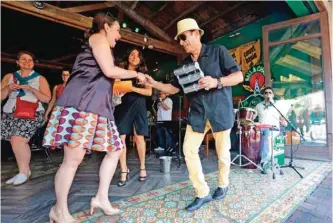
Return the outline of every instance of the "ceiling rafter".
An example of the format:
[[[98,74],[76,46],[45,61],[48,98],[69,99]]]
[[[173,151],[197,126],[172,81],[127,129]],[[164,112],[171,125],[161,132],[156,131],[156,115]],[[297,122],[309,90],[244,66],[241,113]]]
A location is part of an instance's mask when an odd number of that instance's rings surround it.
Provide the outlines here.
[[[119,22],[123,22],[124,20],[124,13],[122,11],[118,11],[118,17],[117,18]]]
[[[147,19],[144,18],[122,2],[118,1],[115,1],[114,4],[116,7],[117,8],[122,11],[129,17],[142,26],[148,31],[158,37],[165,41],[169,42],[173,42],[172,38],[163,30],[153,23]]]
[[[86,30],[91,28],[92,23],[92,19],[88,17],[81,15],[77,13],[68,12],[63,9],[57,7],[46,3],[44,3],[44,9],[39,9],[35,8],[32,4],[32,2],[8,1],[2,1],[1,6],[32,15],[69,26],[82,30]],[[143,40],[145,36],[140,34],[121,29],[120,33],[122,37],[120,41],[140,46],[147,45],[147,44],[152,45],[154,50],[165,53],[173,55],[185,54],[184,53],[183,49],[178,45],[165,42],[150,38],[148,43]]]
[[[136,8],[139,1],[140,0],[135,0],[132,4],[130,8],[133,10]]]
[[[203,4],[204,4],[204,1],[200,1],[202,2],[197,2],[197,3],[192,5],[189,9],[182,13],[177,17],[170,22],[164,29],[165,30],[169,29],[171,26],[182,18],[183,18],[187,15],[195,11],[199,7]]]
[[[257,20],[263,16],[259,16],[255,15],[256,11],[251,11],[253,12],[249,12],[241,18],[234,21],[235,26],[231,26],[230,24],[224,27],[218,31],[213,33],[212,36],[212,38],[213,40],[226,34],[232,31],[233,30],[238,29],[248,24]]]
[[[102,3],[98,3],[86,5],[73,7],[67,8],[65,8],[63,9],[69,12],[78,13],[90,11],[101,9],[110,8],[110,7],[114,7],[114,4],[111,2],[106,2]]]
[[[220,17],[221,17],[226,14],[237,8],[246,2],[241,2],[233,6],[228,8],[224,11],[220,12],[214,16],[204,22],[199,25],[200,28],[202,28],[208,24],[214,21]]]
[[[147,16],[149,20],[150,19],[151,20],[153,18],[166,7],[167,7],[169,2],[165,2],[163,6],[159,8],[156,12],[154,12]]]
[[[64,56],[51,60],[53,62],[57,62],[69,59],[77,56],[77,53],[73,54],[71,54]]]

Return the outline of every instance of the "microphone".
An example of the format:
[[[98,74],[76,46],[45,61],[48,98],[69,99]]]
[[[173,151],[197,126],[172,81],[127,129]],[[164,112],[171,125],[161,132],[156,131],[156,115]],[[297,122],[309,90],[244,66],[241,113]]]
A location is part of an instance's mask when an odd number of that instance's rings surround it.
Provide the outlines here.
[[[273,104],[273,100],[270,96],[268,99],[268,103],[271,104]]]

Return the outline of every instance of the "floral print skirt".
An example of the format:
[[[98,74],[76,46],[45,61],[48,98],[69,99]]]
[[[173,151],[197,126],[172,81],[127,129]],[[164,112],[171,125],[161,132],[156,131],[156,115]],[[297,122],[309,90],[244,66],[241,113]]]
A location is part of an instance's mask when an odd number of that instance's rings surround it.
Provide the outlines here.
[[[83,148],[96,151],[117,151],[122,149],[123,145],[114,121],[111,121],[106,118],[90,112],[80,111],[72,107],[66,107],[56,106],[53,110],[44,135],[43,146],[50,147],[60,147],[66,144],[68,148]]]
[[[2,113],[1,122],[1,140],[11,141],[10,140],[13,135],[14,136],[20,136],[28,139],[29,140],[36,132],[42,126],[44,114],[44,111],[37,111],[35,115],[35,119],[33,120],[30,119],[16,118],[13,117],[13,113]]]

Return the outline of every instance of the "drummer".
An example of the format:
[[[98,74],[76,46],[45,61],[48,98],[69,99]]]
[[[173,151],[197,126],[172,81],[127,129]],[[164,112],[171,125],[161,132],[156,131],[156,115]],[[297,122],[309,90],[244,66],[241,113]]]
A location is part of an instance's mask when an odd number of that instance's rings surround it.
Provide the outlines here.
[[[272,102],[279,110],[279,104],[274,102],[274,93],[272,87],[266,87],[263,91],[265,100],[257,104],[255,108],[260,124],[267,124],[275,127],[280,129],[280,125],[284,126],[288,125],[286,121],[280,114],[272,105]],[[270,161],[272,149],[271,142],[270,132],[269,128],[263,128],[261,132],[262,135],[261,140],[261,161],[260,163],[263,169],[262,173],[267,175],[268,162]],[[275,138],[279,133],[278,131],[273,131],[273,137]]]

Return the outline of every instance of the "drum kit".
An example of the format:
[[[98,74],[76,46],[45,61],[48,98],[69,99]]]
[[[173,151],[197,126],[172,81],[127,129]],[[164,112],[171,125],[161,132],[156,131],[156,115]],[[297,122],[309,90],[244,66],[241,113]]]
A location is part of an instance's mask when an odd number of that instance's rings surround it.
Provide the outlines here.
[[[258,113],[254,109],[247,107],[240,107],[239,103],[238,109],[234,109],[235,122],[237,125],[237,131],[239,143],[239,152],[235,158],[231,162],[232,165],[243,167],[250,169],[258,169],[264,171],[260,164],[261,146],[261,133],[262,129],[271,129],[271,142],[273,143],[273,131],[280,131],[271,125],[256,123],[254,121]],[[284,175],[272,152],[271,153],[271,160],[269,161],[271,164],[271,169],[273,173],[273,177],[275,180],[275,170],[279,171],[281,175]],[[271,148],[274,148],[272,143]],[[243,160],[247,160],[244,163]],[[235,161],[238,159],[238,162]]]

